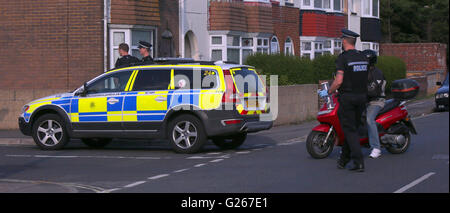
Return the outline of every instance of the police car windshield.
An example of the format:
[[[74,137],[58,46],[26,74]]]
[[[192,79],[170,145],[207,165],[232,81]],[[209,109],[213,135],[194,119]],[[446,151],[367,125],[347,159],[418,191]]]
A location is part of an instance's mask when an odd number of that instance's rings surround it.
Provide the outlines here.
[[[243,68],[232,70],[232,72],[235,82],[235,84],[237,88],[240,93],[248,93],[263,92],[263,84],[255,71],[243,67]]]

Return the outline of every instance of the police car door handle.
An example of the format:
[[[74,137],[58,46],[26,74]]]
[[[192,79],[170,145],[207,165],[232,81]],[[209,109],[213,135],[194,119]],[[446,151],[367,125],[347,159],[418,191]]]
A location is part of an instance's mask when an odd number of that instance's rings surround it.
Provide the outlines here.
[[[114,98],[110,98],[110,100],[109,98],[107,102],[112,105],[117,103],[120,101],[118,99]]]
[[[155,98],[155,102],[156,101],[160,102],[167,101],[167,97],[161,96],[159,96]]]

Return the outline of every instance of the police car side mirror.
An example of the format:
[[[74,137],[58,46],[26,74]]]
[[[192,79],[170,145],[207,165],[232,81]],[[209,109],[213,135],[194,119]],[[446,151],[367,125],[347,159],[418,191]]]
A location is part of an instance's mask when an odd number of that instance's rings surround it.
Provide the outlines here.
[[[81,89],[77,91],[75,95],[78,96],[82,97],[86,96],[87,92],[87,83],[85,82],[81,88]]]

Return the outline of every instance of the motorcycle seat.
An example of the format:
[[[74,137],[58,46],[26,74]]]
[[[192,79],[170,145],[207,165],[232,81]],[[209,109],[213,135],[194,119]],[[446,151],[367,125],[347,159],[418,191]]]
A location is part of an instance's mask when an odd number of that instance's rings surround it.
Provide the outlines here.
[[[397,99],[390,99],[385,101],[385,105],[379,112],[377,116],[379,116],[385,113],[390,111],[400,105],[401,101]]]

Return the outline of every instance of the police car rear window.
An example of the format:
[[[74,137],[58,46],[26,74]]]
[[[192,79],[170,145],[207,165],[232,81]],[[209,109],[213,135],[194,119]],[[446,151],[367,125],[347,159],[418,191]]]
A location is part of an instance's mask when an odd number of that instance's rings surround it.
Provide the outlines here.
[[[211,89],[216,88],[218,84],[217,81],[217,71],[213,69],[200,69],[202,70],[194,69],[174,69],[174,83],[175,89]]]
[[[237,69],[233,69],[232,72],[235,82],[235,84],[237,88],[240,93],[247,93],[264,92],[263,89],[263,84],[262,82],[255,71],[242,67],[244,68]]]

